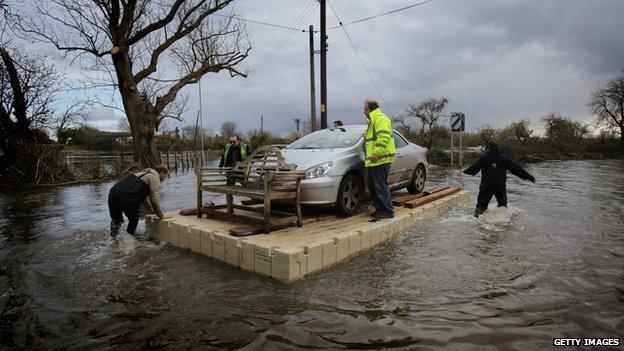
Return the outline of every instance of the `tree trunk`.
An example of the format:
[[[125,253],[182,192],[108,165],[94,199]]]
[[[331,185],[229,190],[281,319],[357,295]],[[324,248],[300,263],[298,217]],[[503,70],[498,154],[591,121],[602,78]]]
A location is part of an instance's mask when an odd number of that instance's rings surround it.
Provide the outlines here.
[[[132,64],[127,49],[120,45],[119,51],[112,55],[113,61],[118,80],[118,87],[132,134],[133,154],[134,161],[140,164],[144,167],[152,167],[160,163],[160,158],[157,152],[154,140],[155,123],[158,117],[153,105],[145,94],[140,94],[134,80],[134,76],[132,70]]]
[[[12,104],[15,121],[11,119],[9,113],[4,107],[0,107],[0,137],[3,139],[0,143],[5,159],[10,162],[14,161],[17,157],[17,144],[23,141],[32,142],[33,138],[30,129],[30,124],[27,115],[27,105],[17,69],[12,57],[8,51],[4,47],[0,47],[0,58],[3,62],[8,74],[9,82],[13,98]]]

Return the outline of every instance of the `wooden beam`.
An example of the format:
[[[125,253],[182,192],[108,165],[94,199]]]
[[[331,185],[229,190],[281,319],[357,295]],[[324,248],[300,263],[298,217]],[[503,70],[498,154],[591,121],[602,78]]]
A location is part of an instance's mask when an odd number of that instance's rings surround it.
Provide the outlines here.
[[[430,195],[413,200],[405,203],[405,207],[410,208],[414,208],[429,203],[458,192],[461,190],[459,187],[450,187],[450,188],[440,191]]]
[[[220,219],[220,220],[229,221],[248,224],[263,225],[263,220],[259,218],[255,218],[248,216],[239,215],[234,213],[233,214],[229,214],[225,212],[220,211],[211,209],[202,209],[202,213],[206,213],[209,218]]]
[[[428,189],[427,189],[422,192],[418,194],[413,194],[405,195],[394,198],[393,199],[393,205],[398,206],[403,206],[406,202],[422,197],[432,194],[445,189],[449,188],[449,186],[438,186]]]

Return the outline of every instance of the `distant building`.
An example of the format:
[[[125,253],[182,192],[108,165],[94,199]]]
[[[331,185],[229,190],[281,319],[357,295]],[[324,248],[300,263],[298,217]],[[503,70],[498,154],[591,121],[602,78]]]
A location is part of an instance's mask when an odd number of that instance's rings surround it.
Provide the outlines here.
[[[115,132],[101,131],[99,135],[97,136],[98,138],[107,139],[111,139],[123,145],[127,145],[131,144],[132,140],[132,134],[129,132]]]

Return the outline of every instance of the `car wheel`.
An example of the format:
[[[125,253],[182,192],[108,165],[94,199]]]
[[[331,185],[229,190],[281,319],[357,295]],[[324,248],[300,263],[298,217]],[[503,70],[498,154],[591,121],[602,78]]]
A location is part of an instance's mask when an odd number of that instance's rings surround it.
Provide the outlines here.
[[[407,187],[408,192],[411,194],[416,194],[422,192],[424,188],[426,179],[426,174],[425,167],[420,163],[415,169],[410,183]]]
[[[350,216],[358,212],[362,204],[364,196],[364,186],[362,178],[354,173],[349,173],[343,178],[339,187],[336,206],[340,214],[347,216]]]

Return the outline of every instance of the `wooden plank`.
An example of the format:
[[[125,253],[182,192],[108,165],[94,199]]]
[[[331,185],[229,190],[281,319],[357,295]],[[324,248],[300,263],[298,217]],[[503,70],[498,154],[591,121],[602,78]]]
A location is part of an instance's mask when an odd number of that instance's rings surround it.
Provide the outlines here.
[[[393,198],[393,205],[398,206],[403,206],[406,202],[432,194],[445,189],[449,188],[449,186],[438,186],[428,189],[427,189],[422,192],[418,194],[412,194],[400,196]]]
[[[246,236],[258,234],[262,233],[263,229],[261,226],[252,226],[246,225],[248,226],[243,226],[231,228],[229,231],[233,236],[241,237]]]
[[[427,196],[410,201],[405,203],[405,207],[410,208],[414,208],[434,201],[455,193],[459,192],[461,189],[458,187],[450,187],[450,188],[443,190]]]
[[[264,213],[264,211],[262,207],[254,207],[242,205],[233,204],[233,208],[251,212],[260,213]],[[271,214],[280,217],[289,217],[294,215],[296,214],[275,210],[271,209]]]
[[[205,191],[231,195],[245,197],[249,197],[253,199],[257,199],[262,200],[268,196],[272,200],[285,200],[294,199],[297,195],[291,191],[286,192],[282,191],[273,191],[267,194],[261,189],[251,189],[240,186],[214,185],[203,185],[201,190]]]
[[[211,218],[234,222],[243,223],[261,224],[262,220],[258,218],[254,218],[249,216],[245,216],[236,214],[229,214],[219,211],[211,209],[202,210],[203,213],[206,213],[209,219]]]
[[[248,236],[253,235],[262,234],[263,230],[262,226],[241,226],[232,228],[228,231],[234,236]],[[292,219],[278,224],[272,223],[271,228],[272,231],[282,230],[291,227],[295,227],[297,223],[297,217],[293,215]],[[312,218],[302,219],[302,225],[310,224],[335,218],[335,216],[327,215]],[[272,238],[273,236],[276,234],[272,234]]]
[[[272,225],[277,227],[287,225],[292,223],[294,225],[296,224],[298,220],[298,216],[296,215],[292,215],[288,217],[278,218],[273,218],[271,219]]]

